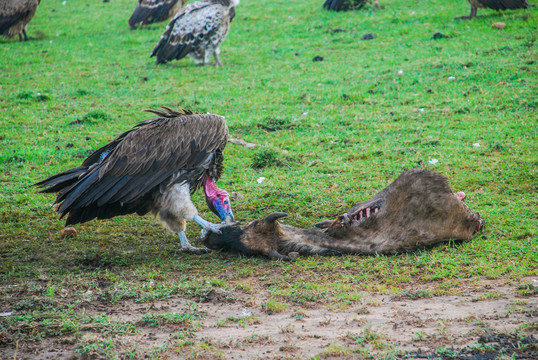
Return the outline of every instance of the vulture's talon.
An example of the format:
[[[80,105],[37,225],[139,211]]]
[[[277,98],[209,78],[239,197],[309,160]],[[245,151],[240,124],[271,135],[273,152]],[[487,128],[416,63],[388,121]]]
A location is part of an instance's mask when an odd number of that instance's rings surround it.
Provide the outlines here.
[[[205,254],[210,252],[211,251],[207,248],[199,248],[191,246],[187,247],[184,247],[180,249],[180,252],[199,255]]]

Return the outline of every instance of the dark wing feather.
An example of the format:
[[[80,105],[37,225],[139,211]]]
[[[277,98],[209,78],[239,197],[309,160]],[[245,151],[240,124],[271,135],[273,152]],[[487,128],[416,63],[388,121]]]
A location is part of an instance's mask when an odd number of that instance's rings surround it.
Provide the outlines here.
[[[363,7],[366,1],[367,0],[326,0],[323,5],[323,8],[333,11],[345,11],[353,9],[357,9]]]
[[[228,9],[220,4],[213,4],[208,1],[197,1],[188,5],[174,17],[168,25],[159,42],[152,52],[151,57],[156,56],[158,64],[167,62],[176,59],[180,59],[197,49],[200,44],[206,42],[209,37],[216,31],[218,27],[224,24]]]
[[[228,132],[224,119],[218,115],[202,114],[193,114],[170,118],[159,118],[141,123],[135,128],[121,135],[122,139],[117,139],[92,154],[83,164],[90,163],[89,159],[100,159],[100,162],[67,171],[36,184],[41,187],[52,186],[59,192],[56,202],[60,204],[58,210],[63,216],[69,214],[65,224],[72,224],[98,218],[106,218],[136,212],[142,215],[152,210],[152,199],[172,184],[189,182],[192,192],[200,186],[204,176],[216,166],[221,171],[220,164],[215,164],[215,160],[221,160],[221,153],[227,142]],[[74,176],[65,183],[68,188],[61,189],[59,177],[69,177],[70,173]],[[80,175],[82,167],[86,172]],[[215,178],[221,175],[217,170]],[[42,191],[51,192],[51,188]]]
[[[182,2],[182,0],[140,0],[138,5],[135,9],[128,22],[130,27],[134,29],[140,25],[163,21],[169,18],[171,12],[178,2]]]
[[[483,5],[489,8],[496,10],[516,9],[523,8],[527,8],[529,5],[527,0],[479,0]]]

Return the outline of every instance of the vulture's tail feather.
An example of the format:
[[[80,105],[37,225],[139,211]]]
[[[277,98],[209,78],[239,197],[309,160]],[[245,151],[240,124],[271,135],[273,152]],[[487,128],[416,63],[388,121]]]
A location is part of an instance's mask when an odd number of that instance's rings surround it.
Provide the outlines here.
[[[32,185],[44,189],[39,191],[41,193],[51,193],[62,192],[78,181],[80,177],[88,170],[84,167],[77,167],[55,175]]]

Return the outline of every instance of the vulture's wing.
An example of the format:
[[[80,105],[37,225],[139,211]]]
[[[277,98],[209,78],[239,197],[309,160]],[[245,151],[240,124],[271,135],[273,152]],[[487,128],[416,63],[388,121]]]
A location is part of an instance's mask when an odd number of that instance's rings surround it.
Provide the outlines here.
[[[144,214],[148,211],[140,201],[148,201],[147,197],[157,190],[162,192],[172,184],[189,182],[193,191],[200,185],[204,174],[210,167],[215,166],[213,162],[221,153],[227,142],[228,132],[223,116],[209,114],[192,114],[169,118],[163,117],[143,122],[133,129],[123,134],[111,143],[95,152],[84,162],[82,167],[70,170],[35,185],[40,186],[55,186],[61,176],[66,177],[73,173],[78,176],[68,187],[60,190],[56,202],[60,204],[57,210],[63,216],[69,213],[67,224],[87,221],[96,218],[108,218],[118,215],[136,212]],[[80,170],[83,167],[87,170],[81,177]]]
[[[34,5],[30,1],[25,0],[21,1],[0,1],[0,35],[6,31],[20,20],[28,17],[32,13]]]
[[[138,5],[134,11],[128,22],[131,28],[135,28],[139,25],[143,23],[149,23],[161,21],[165,20],[172,9],[178,2],[183,0],[139,0]]]
[[[150,57],[157,56],[157,63],[163,63],[175,59],[181,59],[197,48],[199,44],[207,41],[218,28],[225,23],[228,15],[228,8],[220,4],[215,4],[208,1],[196,1],[188,5],[180,11],[176,15],[168,25],[159,42],[153,51]]]
[[[528,3],[527,0],[480,0],[480,1],[483,5],[492,9],[497,10],[515,9],[524,8],[528,7]]]

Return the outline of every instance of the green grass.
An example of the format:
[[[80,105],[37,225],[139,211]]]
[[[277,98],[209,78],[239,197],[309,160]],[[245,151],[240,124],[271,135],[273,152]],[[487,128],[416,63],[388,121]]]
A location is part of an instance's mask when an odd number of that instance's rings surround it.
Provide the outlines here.
[[[189,58],[158,66],[148,57],[166,25],[159,24],[135,31],[128,30],[127,20],[134,7],[134,1],[95,2],[50,0],[42,2],[28,29],[30,42],[0,39],[0,308],[22,317],[16,323],[0,316],[0,341],[8,344],[80,332],[89,321],[79,313],[81,304],[100,301],[110,305],[130,300],[143,303],[180,296],[203,302],[213,290],[218,290],[225,301],[234,301],[238,293],[250,298],[260,288],[269,289],[270,297],[259,302],[269,311],[280,311],[294,305],[335,304],[358,301],[365,291],[412,297],[457,293],[460,285],[501,278],[518,283],[518,278],[537,274],[538,189],[537,56],[538,13],[535,8],[501,13],[482,9],[475,21],[452,21],[453,17],[469,13],[466,1],[432,0],[422,6],[403,0],[383,0],[384,9],[337,13],[322,11],[322,0],[286,1],[278,0],[242,1],[221,52],[222,68],[196,66]],[[37,194],[31,184],[78,164],[92,151],[150,115],[141,110],[163,105],[225,115],[232,137],[259,144],[255,150],[229,143],[225,151],[225,168],[220,187],[243,195],[233,203],[234,213],[243,223],[280,210],[290,214],[283,222],[304,228],[324,218],[331,218],[382,189],[405,169],[422,166],[447,175],[454,190],[466,190],[469,206],[486,219],[486,230],[469,243],[442,245],[430,250],[388,257],[301,258],[292,264],[220,253],[198,256],[178,254],[179,241],[150,217],[129,216],[77,225],[78,237],[60,239],[63,223],[50,208],[54,196]],[[109,345],[106,338],[87,343],[75,337],[74,343],[88,353],[99,353]],[[193,198],[202,216],[216,222],[199,193]],[[410,292],[417,283],[428,283],[428,292]],[[193,223],[186,234],[194,240],[200,229]],[[492,22],[506,22],[505,30],[491,29]],[[451,38],[432,40],[434,32],[442,32]],[[364,33],[376,33],[375,40],[361,41]],[[116,333],[123,324],[107,323]],[[311,61],[317,55],[324,57],[322,62]]]

